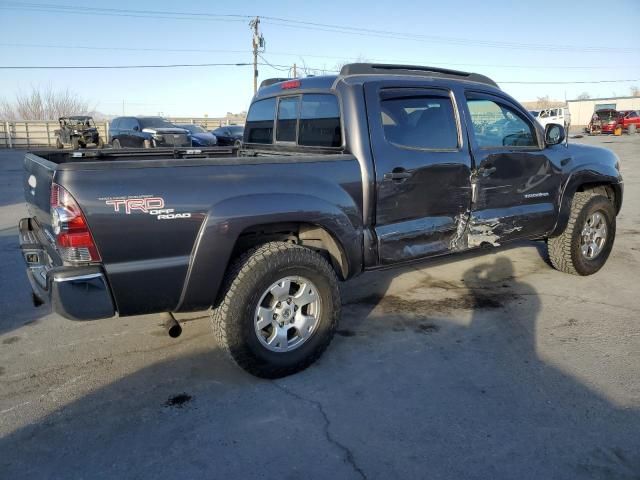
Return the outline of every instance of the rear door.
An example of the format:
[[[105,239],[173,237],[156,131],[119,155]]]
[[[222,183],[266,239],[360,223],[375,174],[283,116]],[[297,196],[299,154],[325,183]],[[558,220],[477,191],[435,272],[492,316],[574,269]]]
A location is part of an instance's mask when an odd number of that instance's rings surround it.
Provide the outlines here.
[[[375,228],[378,239],[379,256],[381,264],[390,264],[439,254],[450,250],[459,221],[470,207],[470,157],[466,138],[462,133],[461,122],[453,92],[446,88],[433,88],[432,83],[427,86],[409,86],[400,82],[376,82],[364,84],[371,141],[376,173],[376,201]]]
[[[497,245],[505,241],[523,237],[529,238],[543,236],[554,227],[559,199],[562,162],[569,158],[563,145],[545,148],[539,132],[523,110],[509,99],[482,92],[467,91],[465,106],[474,162],[474,198],[469,235],[469,246],[474,247],[486,243]]]

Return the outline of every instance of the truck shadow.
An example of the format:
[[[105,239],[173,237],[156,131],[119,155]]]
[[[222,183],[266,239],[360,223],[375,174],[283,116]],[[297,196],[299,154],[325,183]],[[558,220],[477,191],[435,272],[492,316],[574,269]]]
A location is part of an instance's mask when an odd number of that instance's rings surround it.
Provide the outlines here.
[[[352,302],[344,307],[344,328],[356,333],[337,337],[324,358],[302,374],[276,381],[257,380],[236,369],[215,349],[162,361],[103,387],[0,439],[0,464],[5,478],[272,478],[391,478],[575,478],[638,479],[640,474],[640,411],[616,406],[605,397],[541,358],[536,347],[536,321],[542,304],[534,286],[516,278],[511,260],[503,256],[469,268],[464,274],[464,288],[454,289],[454,305],[412,295],[392,295]]]

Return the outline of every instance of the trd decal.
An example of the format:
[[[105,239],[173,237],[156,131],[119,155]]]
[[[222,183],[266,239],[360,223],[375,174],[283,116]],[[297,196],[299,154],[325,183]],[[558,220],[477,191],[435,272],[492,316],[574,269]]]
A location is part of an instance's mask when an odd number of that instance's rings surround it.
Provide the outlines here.
[[[165,202],[163,198],[149,195],[138,195],[140,196],[117,197],[107,197],[99,198],[98,200],[104,201],[107,206],[113,208],[114,213],[119,213],[130,214],[139,212],[155,216],[159,220],[165,220],[181,218],[191,218],[191,213],[187,212],[181,213],[176,213],[174,208],[165,208]]]

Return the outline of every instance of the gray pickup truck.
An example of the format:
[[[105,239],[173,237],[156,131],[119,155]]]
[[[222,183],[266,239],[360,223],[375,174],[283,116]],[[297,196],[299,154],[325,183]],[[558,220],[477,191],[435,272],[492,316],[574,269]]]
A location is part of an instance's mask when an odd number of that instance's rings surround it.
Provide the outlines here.
[[[55,311],[68,318],[81,320],[164,312],[172,335],[180,332],[173,313],[210,310],[219,342],[240,366],[255,375],[272,378],[292,374],[310,365],[328,346],[336,329],[341,306],[338,284],[365,271],[522,239],[547,241],[551,262],[558,270],[579,275],[593,274],[603,266],[611,250],[624,190],[617,157],[608,150],[566,143],[563,125],[548,125],[544,130],[524,108],[483,75],[434,68],[396,65],[349,64],[337,76],[265,80],[249,108],[241,153],[218,147],[204,151],[176,149],[27,153],[25,160],[25,194],[31,215],[20,222],[20,242],[36,298],[51,302]]]

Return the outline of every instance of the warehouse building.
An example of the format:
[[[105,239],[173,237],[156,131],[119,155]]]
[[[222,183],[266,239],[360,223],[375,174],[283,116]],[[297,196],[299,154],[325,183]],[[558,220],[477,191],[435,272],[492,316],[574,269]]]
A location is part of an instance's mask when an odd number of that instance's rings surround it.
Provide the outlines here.
[[[567,102],[571,117],[571,122],[572,126],[587,126],[593,114],[597,110],[604,109],[627,110],[640,110],[640,97],[636,96],[628,96],[626,97],[619,97],[599,98],[580,100],[568,100]]]

